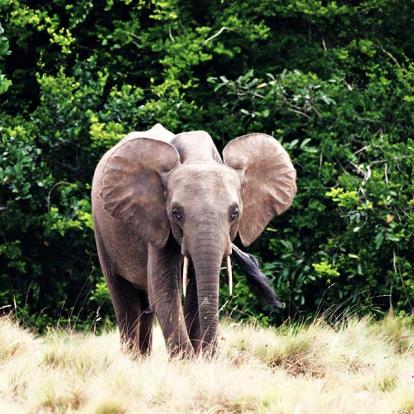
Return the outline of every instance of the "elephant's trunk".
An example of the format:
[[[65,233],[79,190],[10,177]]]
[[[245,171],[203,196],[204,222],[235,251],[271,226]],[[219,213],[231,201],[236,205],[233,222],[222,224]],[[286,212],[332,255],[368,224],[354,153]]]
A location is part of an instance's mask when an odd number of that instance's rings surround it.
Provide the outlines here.
[[[191,256],[193,263],[196,276],[197,286],[197,294],[199,315],[201,348],[205,354],[214,353],[217,343],[218,317],[219,279],[221,265],[225,251],[226,242],[225,237],[222,237],[218,231],[206,233],[207,232],[200,233],[199,237],[191,243]]]
[[[200,335],[201,346],[204,352],[214,352],[216,345],[216,341],[218,325],[218,307],[219,285],[219,277],[221,262],[220,252],[216,252],[214,260],[209,254],[210,257],[193,257],[193,262],[195,270],[197,283],[197,293],[199,313]]]

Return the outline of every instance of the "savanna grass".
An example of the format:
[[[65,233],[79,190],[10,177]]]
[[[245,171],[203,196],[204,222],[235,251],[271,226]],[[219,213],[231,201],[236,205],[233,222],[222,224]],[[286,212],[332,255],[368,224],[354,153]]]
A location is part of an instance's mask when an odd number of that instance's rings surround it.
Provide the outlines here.
[[[149,356],[134,359],[120,351],[117,332],[111,332],[100,336],[53,331],[45,336],[37,337],[7,318],[0,319],[0,412],[13,413],[177,413],[373,413],[414,414],[414,327],[412,321],[398,319],[391,316],[379,322],[351,319],[332,327],[319,320],[307,326],[286,326],[276,329],[225,322],[221,326],[218,355],[211,360],[196,358],[192,360],[178,359],[169,360],[159,330],[156,330],[153,353]]]

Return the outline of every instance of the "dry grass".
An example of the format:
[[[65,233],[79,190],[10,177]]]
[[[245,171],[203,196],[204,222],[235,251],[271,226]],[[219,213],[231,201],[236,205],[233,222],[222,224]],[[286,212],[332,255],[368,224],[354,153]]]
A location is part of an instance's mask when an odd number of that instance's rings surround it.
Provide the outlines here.
[[[285,327],[275,330],[229,323],[222,323],[219,354],[214,360],[168,360],[159,330],[156,331],[154,349],[151,356],[134,361],[120,352],[117,333],[112,333],[101,336],[55,332],[38,339],[8,319],[0,319],[0,413],[92,413],[107,414],[130,413],[272,413],[284,414],[331,413],[388,413],[405,414],[414,413],[414,326],[408,322],[390,317],[381,322],[372,323],[367,320],[350,320],[334,329],[319,321],[308,327]]]

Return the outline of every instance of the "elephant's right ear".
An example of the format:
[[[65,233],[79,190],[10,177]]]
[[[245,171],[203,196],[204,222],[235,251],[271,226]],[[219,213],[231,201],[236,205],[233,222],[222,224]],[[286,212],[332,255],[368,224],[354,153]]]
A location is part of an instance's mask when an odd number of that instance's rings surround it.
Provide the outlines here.
[[[288,154],[279,142],[271,136],[260,133],[253,133],[236,138],[229,142],[223,150],[224,162],[229,166],[243,173],[243,211],[239,224],[239,236],[244,246],[250,245],[263,231],[273,217],[282,213],[289,208],[296,193],[296,171]]]
[[[165,200],[161,178],[161,174],[169,172],[179,164],[179,155],[173,146],[165,142],[147,138],[133,138],[120,144],[109,157],[105,165],[101,179],[101,195],[105,210],[114,217],[118,218],[131,226],[131,231],[139,233],[146,240],[156,247],[164,247],[169,235],[170,226],[165,207]]]

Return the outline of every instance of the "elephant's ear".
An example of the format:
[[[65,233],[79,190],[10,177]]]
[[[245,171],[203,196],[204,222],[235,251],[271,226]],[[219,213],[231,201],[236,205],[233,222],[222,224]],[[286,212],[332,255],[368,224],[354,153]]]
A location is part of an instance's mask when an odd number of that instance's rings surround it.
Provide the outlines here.
[[[165,207],[165,200],[161,178],[161,174],[169,172],[179,164],[179,156],[174,147],[164,141],[146,138],[133,138],[120,143],[118,148],[113,151],[105,164],[101,180],[101,195],[105,209],[114,217],[119,218],[130,226],[132,232],[136,232],[153,245],[157,247],[164,246],[169,236],[170,226]]]
[[[242,243],[246,246],[252,243],[263,231],[269,222],[275,215],[279,215],[289,208],[296,193],[296,173],[289,156],[278,141],[266,134],[254,133],[235,138],[228,143],[223,152],[224,162],[229,166],[244,173],[243,194],[243,211],[239,226],[239,233]]]

